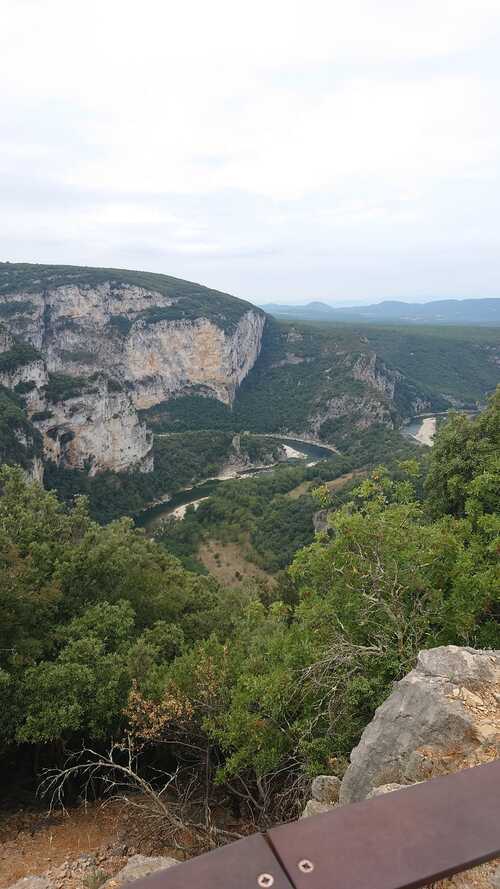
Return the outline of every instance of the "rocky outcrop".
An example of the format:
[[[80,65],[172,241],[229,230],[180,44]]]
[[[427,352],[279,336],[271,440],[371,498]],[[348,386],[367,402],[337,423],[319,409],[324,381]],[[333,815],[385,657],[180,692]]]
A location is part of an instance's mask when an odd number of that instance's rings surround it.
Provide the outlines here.
[[[408,786],[434,777],[493,760],[500,756],[500,652],[448,646],[421,652],[414,670],[398,683],[393,692],[377,711],[374,718],[364,731],[359,744],[352,752],[350,765],[340,785],[339,802],[335,802],[335,789],[330,801],[322,792],[323,788],[336,787],[340,783],[335,776],[318,776],[311,786],[312,798],[307,804],[302,817],[326,813],[335,806],[405,790]],[[432,885],[437,889],[500,889],[500,863],[498,859]]]
[[[388,405],[383,399],[371,397],[369,392],[359,396],[351,395],[341,395],[328,399],[319,411],[311,416],[308,425],[314,437],[321,438],[324,431],[322,427],[330,421],[340,421],[347,422],[350,429],[354,428],[362,431],[379,424],[394,429],[394,420]]]
[[[341,782],[338,777],[331,775],[319,775],[312,781],[311,788],[311,798],[307,803],[302,816],[304,818],[312,816],[326,812],[333,808],[338,801]]]
[[[379,357],[373,352],[369,352],[361,355],[354,363],[352,367],[352,374],[354,379],[367,383],[390,400],[394,399],[395,392],[397,383],[403,380],[403,375],[398,371],[394,370],[390,370],[381,362]]]
[[[343,779],[340,791],[340,803],[344,804],[363,799],[372,794],[375,788],[390,784],[409,784],[491,760],[500,755],[500,653],[448,646],[421,652],[414,670],[398,683],[390,696],[377,710],[374,718],[364,731],[359,744],[351,753],[351,763]]]
[[[47,410],[41,414],[31,415],[35,425],[43,435],[45,456],[51,459],[57,464],[79,469],[87,469],[90,475],[106,470],[121,471],[132,469],[145,472],[152,469],[152,434],[140,420],[126,393],[110,390],[108,382],[101,378],[94,386],[85,388],[79,395],[47,404]]]
[[[125,867],[109,880],[103,884],[102,889],[120,889],[131,884],[134,880],[138,880],[158,871],[164,870],[178,864],[178,860],[167,857],[152,857],[136,854],[130,858]]]

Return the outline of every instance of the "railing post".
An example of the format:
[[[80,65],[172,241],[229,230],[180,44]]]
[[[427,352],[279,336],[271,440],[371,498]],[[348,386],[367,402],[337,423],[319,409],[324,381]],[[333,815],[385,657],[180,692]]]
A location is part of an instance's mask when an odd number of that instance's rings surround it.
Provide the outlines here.
[[[131,889],[415,889],[469,868],[500,855],[500,760],[411,786],[403,790],[336,809],[328,813],[274,828],[265,836],[257,834],[131,884]]]

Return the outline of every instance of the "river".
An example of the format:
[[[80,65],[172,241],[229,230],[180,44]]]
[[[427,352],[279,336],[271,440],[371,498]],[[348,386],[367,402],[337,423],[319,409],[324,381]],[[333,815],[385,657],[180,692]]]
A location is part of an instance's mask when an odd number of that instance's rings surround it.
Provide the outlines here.
[[[257,469],[250,469],[240,472],[233,476],[228,475],[210,479],[200,482],[189,488],[179,491],[168,500],[156,504],[143,511],[135,517],[136,525],[152,532],[168,517],[182,518],[188,505],[192,505],[196,508],[199,503],[212,494],[223,481],[231,480],[238,480],[273,471],[276,466],[296,463],[297,459],[306,460],[308,465],[313,465],[321,460],[330,459],[334,450],[332,446],[324,446],[282,436],[275,437],[287,450],[288,459],[278,464]]]

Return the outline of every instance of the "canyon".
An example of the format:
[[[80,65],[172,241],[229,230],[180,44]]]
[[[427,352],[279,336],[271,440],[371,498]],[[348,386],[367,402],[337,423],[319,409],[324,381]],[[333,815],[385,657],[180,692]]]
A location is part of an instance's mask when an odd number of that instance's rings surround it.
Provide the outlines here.
[[[81,472],[91,477],[107,472],[148,474],[155,468],[154,434],[214,429],[285,435],[343,450],[372,429],[396,430],[413,414],[477,405],[497,382],[500,344],[494,332],[482,331],[466,341],[423,331],[409,336],[404,330],[321,324],[279,323],[249,302],[194,283],[164,275],[115,269],[0,263],[0,385],[3,391],[6,432],[0,458],[20,463],[32,477],[42,481],[45,464]]]

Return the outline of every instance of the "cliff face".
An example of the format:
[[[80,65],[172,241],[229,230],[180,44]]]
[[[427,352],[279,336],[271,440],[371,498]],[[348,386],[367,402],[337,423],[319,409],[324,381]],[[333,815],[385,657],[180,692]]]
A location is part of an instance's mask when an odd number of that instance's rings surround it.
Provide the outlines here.
[[[47,402],[47,411],[32,415],[36,426],[43,434],[45,455],[57,464],[79,469],[86,469],[92,476],[103,470],[124,471],[132,468],[144,472],[150,471],[153,467],[152,452],[152,434],[140,420],[130,400],[126,393],[110,391],[107,381],[101,378],[95,386],[82,391],[80,395],[55,402]]]
[[[217,323],[217,318],[169,319],[169,308],[175,314],[172,299],[161,293],[130,285],[115,285],[108,282],[94,286],[73,284],[36,292],[6,293],[4,298],[12,306],[8,324],[10,332],[30,343],[43,354],[49,372],[63,372],[75,376],[86,376],[99,370],[126,384],[134,403],[141,408],[149,407],[184,389],[201,386],[210,394],[227,403],[233,400],[236,389],[254,364],[259,353],[265,315],[249,307],[229,330]]]
[[[240,320],[233,332],[226,332],[210,320],[203,318],[192,321],[161,321],[153,326],[141,321],[134,325],[126,340],[122,361],[122,373],[129,384],[132,400],[137,407],[144,409],[164,401],[176,393],[192,391],[195,387],[227,404],[231,404],[237,388],[252,367],[259,353],[265,317],[255,311],[248,311]]]
[[[29,417],[43,435],[45,456],[66,467],[87,468],[91,474],[104,470],[152,469],[152,436],[138,417],[137,409],[147,409],[180,393],[203,394],[231,405],[237,389],[258,358],[266,315],[242,301],[174,279],[136,273],[56,267],[3,266],[0,278],[0,316],[5,329],[0,338],[0,348],[5,354],[0,384],[22,392]],[[51,387],[52,378],[61,380],[63,376],[75,380],[77,393],[69,386]],[[15,356],[19,344],[30,344],[33,354]]]

